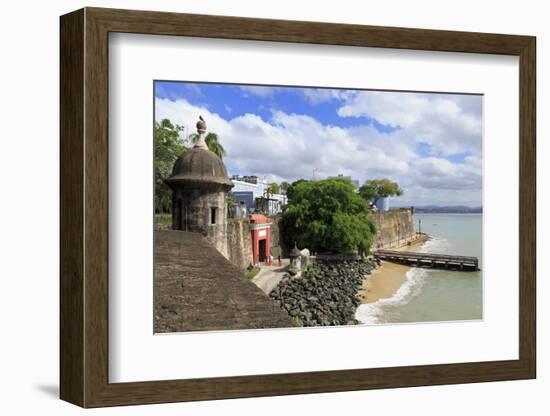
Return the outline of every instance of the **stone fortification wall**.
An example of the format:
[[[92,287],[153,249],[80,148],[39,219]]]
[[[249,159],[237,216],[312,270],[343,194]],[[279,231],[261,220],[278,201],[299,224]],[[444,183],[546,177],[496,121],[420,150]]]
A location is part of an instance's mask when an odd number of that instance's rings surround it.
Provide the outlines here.
[[[245,270],[252,261],[252,243],[251,234],[249,228],[249,222],[245,219],[228,219],[226,224],[211,225],[207,229],[206,237],[215,248],[227,259],[241,270]]]
[[[249,222],[246,220],[229,220],[227,225],[228,229],[227,235],[228,251],[228,259],[239,268],[244,270],[252,263],[252,242],[251,233],[249,227]]]
[[[173,206],[172,229],[193,232],[201,232],[211,226],[211,209],[216,208],[216,222],[220,223],[227,215],[226,193],[221,191],[216,192],[209,189],[189,189],[185,188],[177,191],[173,194]]]
[[[252,242],[248,219],[228,219],[226,224],[209,225],[206,229],[206,237],[222,255],[241,270],[245,270],[252,261]],[[413,209],[408,208],[404,209],[395,209],[391,211],[372,213],[371,217],[376,227],[377,232],[373,239],[373,249],[382,248],[395,248],[405,245],[416,238],[416,229],[413,217]],[[288,251],[284,244],[283,231],[279,215],[271,218],[271,254],[276,260],[278,256],[288,257]]]
[[[384,248],[396,248],[407,244],[407,242],[416,238],[416,230],[413,217],[413,208],[401,208],[388,211],[372,213],[371,217],[376,227],[377,232],[373,240],[373,249]]]
[[[281,258],[288,257],[288,251],[284,245],[282,234],[282,215],[270,216],[271,223],[270,232],[270,253],[276,260],[280,254]]]
[[[223,256],[199,233],[176,231],[156,231],[155,242],[155,314],[154,333],[169,332],[292,327],[293,322],[286,312],[281,310],[277,304],[271,300],[252,282],[244,278],[242,272]],[[238,225],[233,226],[238,229]]]
[[[417,237],[412,208],[401,208],[388,211],[371,213],[371,217],[376,227],[377,232],[373,240],[373,249],[380,248],[394,248],[406,245],[408,241],[414,240]],[[286,245],[284,234],[284,228],[281,215],[271,217],[271,255],[276,259],[279,254],[282,257],[288,257],[289,249]]]
[[[227,224],[211,226],[208,229],[207,237],[220,253],[238,267],[243,270],[247,268],[252,262],[252,239],[248,219],[228,219]],[[270,237],[270,253],[276,261],[278,256],[284,257],[288,257],[288,251],[284,247],[281,234],[281,220],[280,216],[275,216],[271,218]]]

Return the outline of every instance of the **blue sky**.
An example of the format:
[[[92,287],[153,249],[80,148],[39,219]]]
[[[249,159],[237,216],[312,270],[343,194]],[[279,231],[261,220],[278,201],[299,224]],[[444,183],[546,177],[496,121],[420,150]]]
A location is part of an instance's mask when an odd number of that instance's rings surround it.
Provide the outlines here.
[[[228,154],[224,160],[230,174],[254,174],[278,181],[312,177],[314,171],[317,178],[341,174],[349,175],[361,182],[370,178],[388,177],[399,182],[406,193],[392,202],[396,205],[455,204],[476,206],[481,204],[482,96],[476,95],[440,94],[290,87],[256,86],[156,81],[155,86],[156,119],[167,118],[185,127],[183,138],[194,132],[194,126],[199,114],[205,117],[209,130],[217,133]]]
[[[254,113],[267,120],[271,117],[272,112],[277,110],[292,114],[306,114],[315,118],[324,124],[342,127],[350,127],[371,124],[382,132],[390,132],[396,130],[398,127],[378,123],[375,119],[365,116],[358,118],[345,118],[338,116],[337,111],[339,107],[338,100],[332,99],[313,105],[302,92],[304,88],[292,87],[276,87],[244,86],[221,84],[205,84],[174,82],[158,82],[155,86],[155,96],[159,98],[166,98],[172,100],[184,99],[190,101],[199,106],[204,106],[210,110],[231,119],[249,113]],[[265,96],[259,91],[266,91]]]

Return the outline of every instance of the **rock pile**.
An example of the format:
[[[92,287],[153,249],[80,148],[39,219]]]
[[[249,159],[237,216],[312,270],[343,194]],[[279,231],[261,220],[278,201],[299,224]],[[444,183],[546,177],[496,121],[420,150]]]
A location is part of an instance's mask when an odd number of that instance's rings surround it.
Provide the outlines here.
[[[290,274],[285,275],[277,287],[270,293],[270,297],[276,301],[282,309],[290,315],[297,326],[321,326],[355,324],[355,312],[360,303],[357,291],[361,288],[364,276],[371,273],[378,265],[375,259],[370,260],[324,260],[313,263],[305,270],[300,278],[291,278]]]

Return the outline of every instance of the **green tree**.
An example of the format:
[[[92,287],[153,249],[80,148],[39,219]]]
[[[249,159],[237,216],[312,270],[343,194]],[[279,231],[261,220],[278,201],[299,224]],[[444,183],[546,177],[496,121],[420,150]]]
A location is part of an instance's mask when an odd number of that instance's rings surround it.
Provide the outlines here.
[[[298,180],[293,182],[287,186],[286,191],[287,197],[289,200],[292,199],[293,193],[295,188],[300,184],[304,182],[308,182],[308,180],[304,179],[300,179]]]
[[[268,203],[270,196],[270,194],[266,192],[265,194],[264,192],[264,196],[258,197],[255,198],[254,203],[254,207],[257,213],[262,213],[267,215],[268,213]]]
[[[284,182],[281,182],[280,187],[282,192],[286,193],[286,192],[290,185],[290,183],[286,181],[282,181]]]
[[[279,194],[281,189],[281,188],[279,184],[274,182],[275,183],[270,184],[271,192],[273,194]]]
[[[399,196],[403,194],[402,190],[397,183],[385,178],[383,179],[375,179],[367,180],[359,189],[359,193],[365,200],[373,203],[374,204],[381,198],[392,196]]]
[[[168,119],[163,119],[159,122],[155,122],[154,129],[154,148],[155,162],[154,166],[155,174],[155,213],[165,213],[170,212],[171,202],[171,190],[164,182],[171,174],[174,162],[186,149],[184,141],[181,139],[180,134],[183,130],[182,126],[173,123]]]
[[[211,132],[206,135],[205,140],[207,146],[209,150],[213,152],[221,159],[226,156],[226,151],[224,147],[220,144],[219,138],[217,134]],[[199,136],[196,132],[190,135],[191,141],[195,144],[198,142]]]
[[[355,187],[351,181],[346,179],[326,179],[317,181],[298,181],[292,184],[288,192],[289,201],[288,206],[283,215],[283,224],[288,245],[292,246],[295,240],[300,247],[306,247],[316,251],[358,252],[362,256],[369,252],[375,228],[369,217],[369,204],[355,192]]]
[[[232,195],[228,195],[226,199],[227,210],[228,214],[230,212],[231,208],[237,201],[235,195],[230,194]]]

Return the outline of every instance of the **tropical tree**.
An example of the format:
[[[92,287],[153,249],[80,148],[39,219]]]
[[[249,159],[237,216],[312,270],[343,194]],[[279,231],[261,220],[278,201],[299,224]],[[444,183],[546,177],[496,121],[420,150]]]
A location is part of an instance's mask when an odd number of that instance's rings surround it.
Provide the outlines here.
[[[226,151],[220,142],[217,134],[212,132],[206,135],[205,140],[207,146],[209,150],[213,152],[221,159],[226,156]],[[199,135],[196,133],[194,133],[189,136],[194,145],[199,141]]]
[[[281,189],[281,188],[279,184],[274,182],[270,184],[271,192],[273,194],[279,194]]]
[[[286,187],[286,191],[287,197],[289,200],[292,199],[293,192],[295,188],[295,187],[304,182],[308,182],[308,180],[306,179],[300,179],[298,180],[293,182]]]
[[[282,192],[285,193],[286,193],[286,192],[290,185],[290,183],[286,181],[282,181],[284,182],[281,182],[280,187]]]
[[[295,241],[301,247],[305,247],[317,251],[358,252],[361,255],[367,254],[372,244],[372,237],[375,232],[375,228],[369,217],[369,204],[355,192],[355,185],[348,179],[325,179],[317,181],[299,181],[292,184],[288,194],[289,200],[287,208],[283,215],[283,223],[287,245],[291,246]]]
[[[375,179],[367,180],[359,189],[359,195],[368,201],[374,204],[381,198],[392,196],[399,196],[403,194],[402,190],[397,183],[385,178],[381,179]]]
[[[254,201],[255,209],[259,212],[266,213],[264,214],[269,214],[269,201],[272,195],[278,192],[274,192],[273,185],[274,184],[271,184],[267,187],[266,187],[263,193],[263,196],[257,197],[256,197]]]
[[[231,194],[227,196],[226,200],[227,212],[230,212],[233,205],[236,204],[237,200],[236,196]]]
[[[159,122],[155,122],[154,127],[154,151],[155,161],[154,165],[155,175],[155,212],[160,213],[166,213],[170,211],[171,203],[171,192],[168,186],[164,182],[171,174],[174,162],[186,149],[185,142],[181,139],[180,135],[183,130],[182,126],[173,123],[168,119],[163,119]]]

